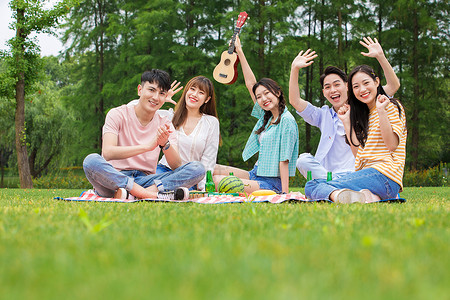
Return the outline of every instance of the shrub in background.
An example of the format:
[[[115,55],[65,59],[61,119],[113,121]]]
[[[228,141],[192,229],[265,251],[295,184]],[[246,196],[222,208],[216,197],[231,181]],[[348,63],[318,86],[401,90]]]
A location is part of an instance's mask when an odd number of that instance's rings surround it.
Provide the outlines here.
[[[78,174],[69,170],[67,173],[61,174],[52,174],[33,179],[33,185],[35,188],[48,189],[88,189],[92,188],[92,186],[87,179],[84,174]]]
[[[403,181],[403,185],[408,187],[415,186],[437,186],[435,187],[441,186],[448,187],[448,171],[447,164],[441,162],[440,164],[434,167],[429,168],[425,170],[411,170],[405,171]]]
[[[424,170],[405,170],[403,181],[403,185],[406,187],[433,186],[439,187],[441,186],[448,187],[448,169],[446,163],[441,163],[434,167]],[[304,187],[306,180],[297,170],[295,177],[290,177],[290,182],[289,180],[290,187]]]
[[[298,187],[302,188],[305,186],[306,182],[306,180],[301,173],[297,170],[296,169],[296,173],[295,177],[290,177],[289,180],[289,187]]]
[[[65,189],[89,189],[93,187],[86,178],[81,167],[70,167],[72,168],[61,169],[68,172],[47,175],[34,179],[33,184],[35,188],[50,189],[58,188]],[[439,165],[425,170],[406,170],[404,174],[403,183],[405,187],[422,186],[441,186],[448,187],[448,171],[446,162]],[[295,177],[290,177],[289,183],[291,187],[298,187],[302,188],[305,186],[306,180],[297,170]]]

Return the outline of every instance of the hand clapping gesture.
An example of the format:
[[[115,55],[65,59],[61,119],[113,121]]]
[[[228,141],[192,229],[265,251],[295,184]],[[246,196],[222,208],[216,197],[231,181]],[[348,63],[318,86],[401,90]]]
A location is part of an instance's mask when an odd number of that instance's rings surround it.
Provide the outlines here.
[[[170,133],[172,133],[172,131],[170,129],[169,123],[168,125],[167,123],[162,125],[158,128],[157,135],[157,139],[156,137],[157,143],[158,145],[163,146],[166,144],[169,139]]]
[[[165,102],[169,102],[176,105],[178,103],[172,99],[173,96],[184,88],[182,87],[184,86],[178,87],[180,84],[181,83],[176,81],[178,80],[174,80],[171,85],[171,87],[168,91],[166,95]]]
[[[382,48],[380,44],[376,38],[375,37],[373,41],[370,37],[365,38],[364,36],[363,41],[358,42],[362,45],[367,48],[369,52],[368,53],[362,52],[360,53],[363,55],[367,57],[372,57],[376,58],[384,56],[384,53]]]
[[[307,51],[303,53],[303,50],[301,51],[293,61],[292,63],[292,67],[299,69],[304,68],[311,65],[314,61],[312,60],[318,56],[315,51],[313,51],[310,49],[307,50]]]

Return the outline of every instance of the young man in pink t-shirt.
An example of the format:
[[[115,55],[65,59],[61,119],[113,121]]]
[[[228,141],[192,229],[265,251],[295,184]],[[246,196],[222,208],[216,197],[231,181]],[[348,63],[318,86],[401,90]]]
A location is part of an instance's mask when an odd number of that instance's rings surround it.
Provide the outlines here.
[[[165,198],[178,200],[188,198],[188,188],[196,184],[204,177],[205,170],[201,162],[191,162],[185,165],[181,165],[181,160],[178,153],[176,137],[172,123],[165,117],[161,117],[156,111],[177,92],[183,87],[177,88],[178,84],[170,84],[170,78],[169,73],[156,69],[142,73],[141,83],[138,87],[139,103],[134,106],[123,105],[112,109],[107,114],[103,128],[103,136],[102,155],[96,154],[89,154],[82,163],[86,176],[93,186],[96,193],[102,197],[130,198],[130,194],[137,198]],[[156,168],[160,152],[163,151],[168,163],[173,171],[155,175]]]

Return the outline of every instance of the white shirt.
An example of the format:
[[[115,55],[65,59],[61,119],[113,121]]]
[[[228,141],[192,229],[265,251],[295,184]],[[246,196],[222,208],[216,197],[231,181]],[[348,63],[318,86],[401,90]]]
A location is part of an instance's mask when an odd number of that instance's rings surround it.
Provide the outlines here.
[[[322,162],[324,167],[329,171],[334,173],[354,171],[354,162],[355,158],[352,152],[348,152],[349,146],[345,140],[345,131],[344,126],[342,122],[337,115],[337,114],[333,109],[332,114],[336,129],[336,136],[333,141],[328,154],[324,157]]]
[[[353,154],[349,145],[345,141],[345,132],[343,124],[332,107],[331,108],[326,105],[320,108],[314,106],[309,102],[307,106],[303,112],[297,112],[307,123],[320,129],[321,133],[320,141],[316,152],[315,157],[325,169],[334,173],[354,171],[355,156]]]
[[[213,172],[216,164],[219,142],[220,132],[218,119],[214,116],[203,114],[193,131],[188,136],[184,131],[181,125],[176,131],[178,142],[178,151],[183,164],[193,161],[198,161],[202,163],[206,170],[210,170]],[[162,116],[167,116],[171,121],[174,112],[171,108],[170,110],[158,110],[158,114]],[[198,184],[197,186],[199,190],[204,190],[205,186],[206,178],[205,176]],[[164,155],[159,163],[169,167],[169,166]]]

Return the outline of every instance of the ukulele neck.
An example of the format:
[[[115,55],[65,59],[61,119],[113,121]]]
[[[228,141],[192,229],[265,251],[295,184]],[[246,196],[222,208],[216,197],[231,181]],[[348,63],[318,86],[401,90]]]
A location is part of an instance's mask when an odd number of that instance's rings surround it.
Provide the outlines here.
[[[232,54],[234,51],[235,47],[235,43],[236,37],[239,33],[240,29],[240,27],[236,27],[234,31],[228,51],[229,54]]]

